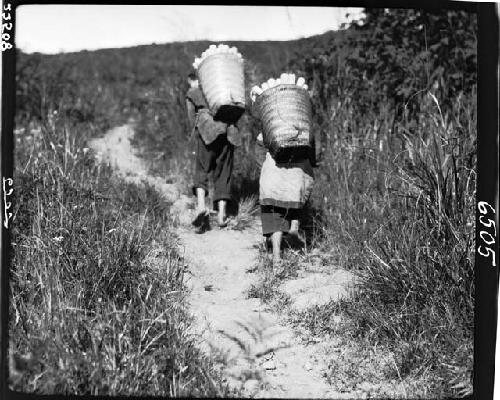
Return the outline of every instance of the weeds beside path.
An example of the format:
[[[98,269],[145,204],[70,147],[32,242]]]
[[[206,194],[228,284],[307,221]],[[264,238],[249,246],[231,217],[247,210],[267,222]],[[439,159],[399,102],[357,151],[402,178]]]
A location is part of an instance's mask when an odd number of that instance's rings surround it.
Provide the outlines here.
[[[186,266],[190,311],[196,317],[192,333],[198,337],[197,343],[220,368],[226,383],[242,395],[254,397],[329,398],[364,398],[368,397],[428,398],[439,392],[440,376],[411,356],[411,349],[394,347],[355,334],[349,326],[356,323],[356,318],[348,321],[360,297],[353,298],[351,302],[327,302],[333,292],[341,296],[352,277],[351,273],[331,265],[320,253],[319,249],[312,249],[305,257],[293,255],[287,259],[288,276],[284,279],[276,276],[259,259],[260,230],[256,218],[242,231],[213,229],[202,236],[194,234],[189,225],[193,207],[190,197],[182,193],[184,185],[172,178],[152,177],[142,160],[135,155],[129,140],[134,136],[133,126],[129,124],[112,130],[103,138],[96,141],[104,156],[128,182],[139,184],[146,182],[173,204],[170,208],[172,220],[176,222],[175,233],[179,241],[178,248]],[[421,367],[414,371],[402,369],[408,362]],[[361,270],[361,277],[371,283],[370,276]],[[373,309],[378,312],[383,309],[379,306]]]
[[[225,378],[259,396],[266,395],[264,382],[278,395],[298,397],[297,378],[283,360],[288,356],[302,380],[329,383],[332,397],[443,398],[471,395],[473,387],[474,274],[477,155],[477,14],[456,10],[365,10],[363,21],[355,19],[343,30],[287,42],[233,42],[245,55],[245,90],[285,70],[305,78],[314,95],[312,129],[320,132],[322,153],[314,190],[301,223],[309,242],[305,251],[285,251],[283,270],[273,271],[265,260],[263,246],[251,247],[258,242],[258,224],[244,205],[254,206],[258,185],[260,155],[254,143],[261,126],[249,108],[241,120],[242,145],[235,149],[233,191],[241,209],[230,231],[213,230],[199,238],[190,232],[192,204],[189,192],[194,166],[185,109],[185,74],[195,56],[211,43],[202,41],[54,55],[16,53],[15,173],[9,320],[9,376],[12,390],[42,394],[102,395],[227,396],[227,388],[214,360],[219,351],[203,354],[190,333],[193,312],[198,318],[194,331],[202,331],[227,350],[251,352],[240,339],[260,336],[251,329],[253,318],[263,314],[272,324],[291,326],[305,344],[293,358],[285,349],[255,357],[239,357],[243,365],[229,365],[236,378]],[[336,301],[354,274],[359,278],[355,295]],[[106,136],[91,143],[114,168],[97,162],[87,143],[106,132]],[[213,335],[203,324],[203,315],[215,323]],[[309,350],[315,354],[305,368],[300,365]],[[284,390],[272,389],[285,381]],[[409,21],[402,30],[399,20]]]
[[[218,362],[230,387],[242,390],[245,396],[266,397],[339,398],[343,394],[334,392],[322,377],[320,368],[310,368],[311,364],[321,367],[321,362],[315,355],[315,344],[305,346],[295,335],[291,327],[280,324],[281,317],[262,304],[260,299],[250,298],[248,291],[257,279],[257,275],[250,271],[258,261],[260,234],[258,221],[254,220],[252,226],[242,231],[216,229],[198,236],[184,224],[180,223],[177,231],[180,253],[184,255],[188,274],[187,283],[190,290],[190,306],[196,320],[192,334],[200,334],[199,345]],[[189,221],[191,210],[188,202],[175,183],[166,184],[163,179],[149,176],[141,159],[135,155],[129,140],[133,137],[133,123],[110,130],[103,138],[94,140],[91,145],[101,159],[111,164],[126,181],[136,183],[147,182],[162,194],[164,198],[174,202],[173,213],[179,213],[184,215],[173,215],[179,221]]]
[[[72,124],[63,119],[38,126],[34,124],[21,125],[16,132],[16,193],[15,222],[12,226],[13,257],[10,269],[9,340],[9,389],[18,392],[51,395],[139,395],[210,397],[226,395],[226,388],[209,357],[199,351],[192,336],[187,334],[192,318],[186,306],[182,260],[179,256],[170,216],[171,204],[163,200],[151,184],[140,186],[132,182],[142,168],[127,146],[131,130],[127,126],[113,130],[101,140],[92,143],[104,150],[103,157],[130,162],[129,174],[123,180],[109,167],[95,161],[95,154],[88,151],[88,141],[103,130],[90,124]]]
[[[134,134],[134,127],[135,123],[132,119],[128,124],[111,129],[104,137],[92,140],[90,145],[97,153],[97,158],[101,161],[105,161],[110,164],[119,175],[123,177],[126,182],[138,184],[143,183],[147,183],[159,192],[165,200],[173,202],[181,196],[177,184],[165,183],[163,179],[149,176],[147,172],[147,168],[143,160],[137,156],[130,142]]]
[[[224,230],[215,230],[201,236],[184,229],[179,231],[181,241],[190,265],[191,308],[198,322],[198,328],[203,334],[206,346],[215,356],[221,357],[227,367],[226,374],[229,382],[244,389],[246,395],[254,395],[258,397],[315,398],[335,398],[329,387],[320,376],[306,370],[315,349],[302,346],[295,338],[292,330],[288,327],[280,324],[279,316],[261,304],[261,299],[248,298],[248,289],[256,281],[256,275],[247,271],[257,263],[258,243],[261,235],[256,222],[252,227],[243,232]]]

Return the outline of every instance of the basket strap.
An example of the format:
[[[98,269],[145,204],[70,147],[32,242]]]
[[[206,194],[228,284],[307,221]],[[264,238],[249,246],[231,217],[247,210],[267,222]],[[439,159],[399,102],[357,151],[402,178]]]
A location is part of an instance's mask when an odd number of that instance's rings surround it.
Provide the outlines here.
[[[197,126],[199,118],[199,113],[196,113],[194,124],[191,132],[189,136],[188,143],[188,144],[191,143],[191,142],[195,136],[195,133]]]
[[[293,139],[298,138],[301,133],[302,133],[302,129],[301,129],[298,127],[294,125],[292,126],[296,129],[297,133],[294,137],[290,138]]]

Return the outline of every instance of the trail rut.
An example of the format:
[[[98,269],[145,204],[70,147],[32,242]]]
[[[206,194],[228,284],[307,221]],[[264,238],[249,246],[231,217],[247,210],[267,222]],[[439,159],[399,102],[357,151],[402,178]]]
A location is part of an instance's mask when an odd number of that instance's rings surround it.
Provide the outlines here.
[[[257,299],[248,297],[247,291],[258,279],[255,273],[247,272],[257,263],[258,247],[261,236],[259,222],[256,218],[252,226],[242,231],[215,228],[202,235],[195,234],[186,223],[177,229],[179,248],[189,268],[187,282],[190,292],[190,306],[196,321],[192,333],[198,335],[200,346],[206,351],[225,362],[224,375],[231,386],[241,388],[245,396],[252,397],[296,398],[340,398],[342,394],[333,392],[321,376],[321,363],[314,346],[304,346],[290,328],[280,322],[280,317],[269,310]],[[165,184],[161,178],[149,176],[144,163],[136,154],[130,143],[134,133],[132,124],[111,129],[103,138],[93,140],[90,145],[101,161],[110,163],[122,177],[129,182],[140,184],[145,181],[154,187],[168,200],[174,202],[173,214],[182,214],[182,221],[190,221],[189,197],[181,193],[176,184]]]

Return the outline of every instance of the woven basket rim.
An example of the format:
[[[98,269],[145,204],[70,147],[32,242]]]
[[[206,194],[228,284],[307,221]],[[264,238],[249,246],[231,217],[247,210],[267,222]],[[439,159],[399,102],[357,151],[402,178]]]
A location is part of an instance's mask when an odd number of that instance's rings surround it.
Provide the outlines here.
[[[219,58],[222,56],[227,58],[229,56],[239,61],[243,64],[244,63],[244,59],[242,58],[240,58],[236,55],[232,53],[215,53],[217,54],[212,54],[206,57],[202,60],[198,66],[197,71],[199,71],[203,64],[205,64],[206,61],[215,58],[213,57],[217,57]]]
[[[309,95],[305,89],[296,85],[297,84],[288,84],[282,83],[278,85],[271,88],[269,88],[264,91],[259,95],[254,103],[254,105],[258,110],[261,106],[261,104],[264,99],[265,98],[273,95],[277,92],[286,90],[297,91],[301,90],[305,91],[309,97]]]

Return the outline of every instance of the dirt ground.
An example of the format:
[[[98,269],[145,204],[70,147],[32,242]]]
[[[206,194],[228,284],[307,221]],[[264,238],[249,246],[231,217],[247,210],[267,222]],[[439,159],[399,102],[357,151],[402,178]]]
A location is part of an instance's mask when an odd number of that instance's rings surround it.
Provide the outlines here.
[[[190,198],[181,192],[176,183],[166,184],[161,178],[149,176],[145,165],[129,142],[134,133],[132,123],[111,130],[102,138],[96,139],[90,144],[101,161],[111,164],[122,178],[129,182],[140,184],[146,182],[153,186],[168,200],[174,202],[171,213],[181,224],[177,230],[180,251],[184,256],[187,266],[190,306],[196,320],[192,333],[198,335],[200,346],[220,361],[228,383],[243,390],[247,397],[300,398],[342,398],[365,397],[349,393],[335,392],[324,378],[326,369],[321,356],[321,344],[313,343],[306,345],[289,326],[282,322],[281,316],[268,310],[260,299],[248,298],[248,289],[258,279],[257,274],[249,272],[258,262],[258,246],[261,239],[259,220],[255,219],[251,226],[242,231],[214,228],[202,235],[195,234],[188,224],[191,218]],[[341,274],[328,280],[320,276],[302,276],[294,281],[288,281],[283,290],[296,299],[297,308],[328,301],[332,297],[343,295],[348,277]]]

